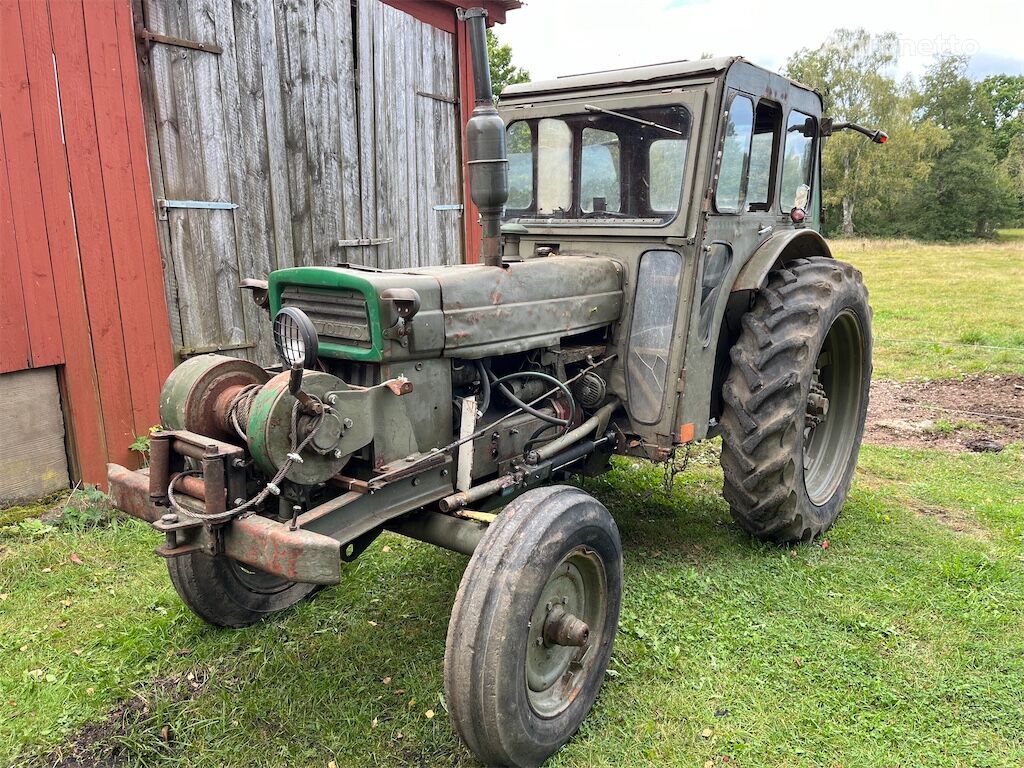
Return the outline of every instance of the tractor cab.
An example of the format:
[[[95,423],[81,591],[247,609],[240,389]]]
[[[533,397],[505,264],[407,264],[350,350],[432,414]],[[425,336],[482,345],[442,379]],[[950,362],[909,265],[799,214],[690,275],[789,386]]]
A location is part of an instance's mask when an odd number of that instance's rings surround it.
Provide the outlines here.
[[[623,392],[631,430],[642,437],[647,455],[712,432],[721,414],[720,387],[728,368],[727,351],[752,292],[783,253],[830,254],[820,234],[820,192],[821,98],[813,90],[738,58],[720,58],[586,74],[508,87],[501,96],[499,111],[506,124],[509,194],[503,217],[506,262],[562,255],[615,259],[624,271],[624,311],[614,332],[615,376]]]

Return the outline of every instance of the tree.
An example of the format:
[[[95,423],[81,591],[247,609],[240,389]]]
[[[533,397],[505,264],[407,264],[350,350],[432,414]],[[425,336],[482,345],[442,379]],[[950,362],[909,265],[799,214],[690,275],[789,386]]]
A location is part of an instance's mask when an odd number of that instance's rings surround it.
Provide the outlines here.
[[[1019,205],[1009,165],[1001,165],[995,150],[1000,140],[999,129],[1005,125],[1006,106],[998,107],[1004,112],[1003,119],[997,119],[995,102],[990,87],[971,81],[966,75],[969,59],[961,56],[942,56],[929,68],[922,81],[921,106],[922,124],[929,122],[942,128],[949,139],[938,156],[926,182],[920,185],[917,196],[918,209],[914,234],[920,237],[943,239],[992,236],[996,226],[1016,220],[1019,214]]]
[[[987,112],[991,117],[991,129],[993,133],[993,151],[1000,160],[1006,159],[1015,140],[1024,136],[1024,75],[1013,76],[1001,74],[987,77],[978,84],[979,97],[989,102]]]
[[[490,69],[493,99],[497,101],[499,95],[506,86],[519,83],[528,82],[530,78],[529,72],[523,68],[514,65],[512,48],[508,45],[501,43],[492,30],[487,29],[487,46]]]
[[[835,228],[837,218],[844,236],[855,234],[855,215],[872,223],[864,233],[893,234],[898,227],[891,217],[900,207],[900,199],[912,190],[915,182],[927,176],[933,154],[942,142],[941,132],[932,129],[920,130],[914,123],[914,94],[911,81],[898,83],[890,73],[897,61],[898,41],[894,32],[873,36],[864,30],[837,29],[818,49],[802,49],[789,58],[786,69],[788,76],[813,87],[822,94],[824,114],[838,121],[849,121],[885,129],[890,135],[889,143],[880,147],[865,140],[862,136],[845,132],[836,134],[825,143],[823,151],[825,229]]]

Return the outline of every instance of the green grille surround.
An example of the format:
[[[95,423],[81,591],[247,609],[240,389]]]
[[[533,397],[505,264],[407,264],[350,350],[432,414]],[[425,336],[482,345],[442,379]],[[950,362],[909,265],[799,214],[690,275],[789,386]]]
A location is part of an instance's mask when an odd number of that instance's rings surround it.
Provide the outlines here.
[[[352,360],[375,362],[382,361],[384,351],[379,299],[372,283],[351,270],[328,267],[296,267],[271,272],[269,279],[269,292],[271,316],[276,316],[282,306],[282,295],[286,287],[292,286],[318,289],[353,290],[359,292],[365,299],[370,335],[370,347],[342,344],[321,340],[319,351],[320,356]]]

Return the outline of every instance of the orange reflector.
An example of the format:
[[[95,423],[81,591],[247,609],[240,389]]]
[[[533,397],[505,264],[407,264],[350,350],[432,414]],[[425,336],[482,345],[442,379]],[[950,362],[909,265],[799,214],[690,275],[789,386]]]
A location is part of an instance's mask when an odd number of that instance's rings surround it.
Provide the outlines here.
[[[680,426],[679,433],[679,443],[687,443],[693,441],[694,437],[694,423],[687,423]]]

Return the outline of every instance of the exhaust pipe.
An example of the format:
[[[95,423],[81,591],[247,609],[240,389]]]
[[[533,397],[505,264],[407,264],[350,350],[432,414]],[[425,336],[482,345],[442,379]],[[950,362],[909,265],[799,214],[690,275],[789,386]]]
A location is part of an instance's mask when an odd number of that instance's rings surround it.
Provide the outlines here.
[[[471,197],[479,211],[482,230],[479,261],[488,266],[502,266],[502,245],[500,231],[500,220],[508,195],[508,164],[506,146],[505,125],[494,106],[486,41],[486,23],[487,11],[483,8],[474,8],[459,12],[459,17],[466,22],[474,79],[474,109],[467,124],[468,166]]]

